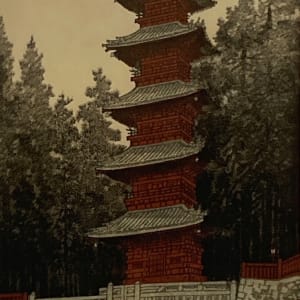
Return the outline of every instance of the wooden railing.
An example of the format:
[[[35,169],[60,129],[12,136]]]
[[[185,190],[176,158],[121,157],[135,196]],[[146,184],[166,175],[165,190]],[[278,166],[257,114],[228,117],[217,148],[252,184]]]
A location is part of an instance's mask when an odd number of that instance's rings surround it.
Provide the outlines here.
[[[292,257],[288,259],[284,260],[279,259],[277,263],[242,263],[241,278],[268,279],[279,279],[296,275],[300,275],[300,254]]]
[[[242,266],[242,272],[241,277],[244,278],[267,279],[277,279],[278,277],[278,268],[277,264],[269,263],[243,263]]]
[[[282,269],[281,271],[282,277],[286,277],[296,275],[300,275],[300,254],[297,255],[283,261],[282,265]]]
[[[28,300],[28,294],[26,293],[9,293],[5,294],[0,294],[0,300]]]

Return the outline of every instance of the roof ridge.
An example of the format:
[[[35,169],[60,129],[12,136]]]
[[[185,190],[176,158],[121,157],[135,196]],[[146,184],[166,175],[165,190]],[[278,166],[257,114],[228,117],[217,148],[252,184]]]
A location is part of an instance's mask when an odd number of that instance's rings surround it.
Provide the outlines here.
[[[199,84],[194,83],[190,81],[191,82],[186,82],[182,80],[177,79],[175,80],[168,81],[156,83],[143,86],[138,86],[134,87],[131,91],[123,95],[121,97],[126,95],[127,94],[128,94],[132,91],[136,89],[144,89],[154,87],[162,86],[167,84],[178,83],[188,86],[198,87]]]
[[[188,85],[188,82],[185,82],[181,80],[177,79],[175,80],[167,81],[163,82],[155,83],[143,86],[137,86],[133,89],[141,89],[153,87],[167,84],[174,83],[187,83]]]
[[[186,142],[182,139],[178,139],[174,140],[169,140],[157,143],[149,144],[134,146],[130,146],[124,150],[121,154],[128,150],[129,149],[133,149],[131,148],[137,149],[154,146],[159,146],[163,145],[179,143],[184,146],[196,146],[202,143],[192,142],[188,143]]]
[[[134,32],[126,36],[129,36],[134,33],[141,30],[146,30],[150,28],[157,28],[166,27],[174,24],[178,25],[182,28],[190,27],[191,28],[196,28],[200,27],[196,24],[191,22],[187,22],[186,24],[179,21],[172,21],[172,22],[157,24],[141,27],[139,28]],[[123,37],[118,37],[121,38]]]
[[[137,213],[149,212],[153,211],[164,210],[175,208],[182,208],[186,211],[190,211],[189,210],[182,202],[182,204],[178,204],[170,206],[167,206],[155,208],[148,208],[131,211],[131,210],[126,211],[123,215],[114,220],[110,222],[105,223],[103,226],[107,226],[108,228],[115,224],[120,220],[129,215],[133,215]]]
[[[129,213],[135,213],[136,211],[141,212],[146,212],[158,210],[165,210],[175,208],[180,208],[180,207],[187,211],[191,210],[183,203],[179,203],[181,204],[169,205],[170,206],[165,206],[154,208],[149,208],[141,209],[133,211],[128,211],[124,214]]]

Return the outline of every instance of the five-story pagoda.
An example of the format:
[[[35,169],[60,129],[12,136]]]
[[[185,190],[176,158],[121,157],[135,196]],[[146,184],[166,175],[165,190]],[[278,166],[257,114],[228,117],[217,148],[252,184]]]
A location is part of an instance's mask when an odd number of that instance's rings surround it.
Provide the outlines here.
[[[124,284],[131,284],[137,281],[144,283],[153,283],[203,281],[201,257],[202,247],[199,241],[200,224],[203,220],[203,215],[197,207],[196,194],[196,177],[205,166],[198,155],[203,146],[203,142],[193,140],[193,129],[196,116],[200,113],[205,97],[205,92],[191,82],[190,76],[191,62],[205,54],[210,47],[205,31],[200,25],[188,23],[189,14],[214,6],[215,2],[210,0],[116,0],[125,8],[137,14],[136,22],[140,25],[139,29],[130,35],[106,42],[106,51],[113,51],[113,55],[131,67],[134,74],[132,78],[136,85],[134,89],[120,98],[118,102],[107,103],[104,109],[111,112],[113,118],[130,127],[130,147],[119,155],[97,167],[97,171],[130,185],[133,191],[125,201],[128,211],[124,215],[105,226],[93,230],[88,234],[92,238],[117,240],[126,254],[127,263]]]

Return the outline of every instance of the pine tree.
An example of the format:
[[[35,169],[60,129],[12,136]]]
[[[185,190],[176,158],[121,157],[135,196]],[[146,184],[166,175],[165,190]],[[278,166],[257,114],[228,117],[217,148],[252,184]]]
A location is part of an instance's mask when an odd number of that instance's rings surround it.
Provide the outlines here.
[[[74,268],[75,262],[80,258],[76,255],[78,251],[77,245],[81,240],[84,235],[80,226],[80,217],[82,205],[82,195],[78,178],[81,164],[78,160],[78,146],[79,134],[73,112],[66,107],[73,101],[62,94],[58,99],[54,107],[54,115],[52,125],[54,136],[54,141],[52,149],[52,156],[56,158],[52,169],[51,180],[51,190],[53,194],[53,205],[50,210],[51,228],[50,234],[54,242],[53,253],[54,255],[52,263],[49,269],[52,278],[56,279],[60,284],[55,287],[55,294],[66,296],[71,294],[72,287],[71,280],[72,276],[77,276]]]
[[[117,97],[117,93],[110,90],[111,83],[103,76],[102,70],[98,69],[97,71],[93,71],[93,78],[95,83],[95,87],[87,87],[86,94],[91,100],[80,107],[77,117],[77,119],[81,124],[80,149],[82,159],[85,163],[81,177],[87,193],[91,194],[96,193],[96,194],[103,193],[108,196],[110,193],[111,188],[114,189],[120,187],[119,190],[122,190],[121,186],[105,179],[102,181],[95,176],[95,167],[101,162],[120,151],[123,148],[113,142],[120,140],[120,132],[111,128],[111,122],[102,111],[103,104],[112,98]],[[119,196],[112,200],[116,206],[110,204],[111,208],[109,214],[110,218],[113,218],[117,215],[122,213]],[[104,191],[104,186],[106,187]]]
[[[79,174],[79,178],[81,186],[81,190],[85,192],[85,204],[82,213],[82,221],[83,227],[88,228],[97,227],[123,214],[125,210],[123,200],[126,187],[121,183],[113,180],[106,176],[96,176],[95,171],[97,164],[120,152],[124,148],[114,143],[120,139],[120,132],[115,130],[110,127],[111,123],[103,111],[103,104],[117,96],[116,92],[111,91],[110,87],[110,83],[103,74],[101,68],[93,72],[93,78],[96,85],[87,88],[86,94],[91,100],[80,107],[78,112],[77,119],[81,125],[79,148],[80,152],[81,170]],[[92,282],[101,275],[103,285],[107,284],[112,279],[111,269],[110,265],[121,256],[118,250],[106,244],[102,244],[102,246],[93,251],[95,257],[92,266],[90,281]],[[120,274],[113,281],[120,280]]]
[[[241,260],[270,260],[272,247],[282,248],[284,244],[278,236],[280,231],[279,225],[282,219],[279,213],[282,203],[289,203],[296,196],[294,191],[288,191],[288,186],[295,186],[295,181],[291,177],[297,164],[295,152],[297,141],[296,136],[297,124],[296,117],[299,82],[297,67],[298,59],[296,53],[299,34],[295,29],[295,22],[281,22],[284,18],[282,11],[283,7],[291,9],[286,5],[281,5],[280,10],[273,14],[276,1],[260,4],[260,10],[256,12],[253,1],[241,1],[235,9],[228,9],[226,20],[218,22],[220,27],[216,40],[216,46],[220,51],[218,56],[200,62],[194,69],[194,78],[205,83],[211,96],[211,102],[206,116],[199,127],[206,127],[208,131],[199,130],[201,134],[208,135],[207,151],[211,153],[210,173],[212,178],[208,221],[222,229],[219,233],[231,235],[239,250]],[[290,239],[290,252],[296,252],[295,245]],[[206,73],[206,79],[201,75]]]
[[[3,17],[0,16],[0,58],[1,78],[0,76],[1,97],[4,97],[5,95],[8,91],[12,83],[13,71],[12,45],[8,40],[5,30],[4,24]]]
[[[0,17],[0,116],[1,114],[0,123],[0,158],[1,162],[0,171],[0,178],[4,179],[6,176],[7,160],[10,152],[9,146],[12,142],[11,138],[14,125],[14,120],[17,108],[16,101],[12,102],[13,98],[11,93],[12,87],[13,66],[12,49],[12,44],[8,40],[6,34],[2,17]]]
[[[86,237],[86,232],[92,227],[96,227],[124,212],[122,200],[125,186],[106,177],[96,178],[95,168],[98,162],[123,149],[113,142],[119,139],[120,133],[110,128],[111,123],[102,112],[102,103],[113,97],[117,97],[117,93],[110,91],[110,83],[102,74],[101,70],[94,72],[95,87],[87,89],[87,94],[92,100],[79,109],[77,120],[68,108],[71,100],[61,95],[52,110],[48,102],[53,95],[50,86],[44,83],[44,70],[42,66],[42,55],[38,51],[33,37],[29,42],[21,63],[21,80],[16,83],[12,83],[12,70],[11,45],[7,40],[1,18],[0,27],[0,81],[1,87],[0,108],[5,118],[1,118],[0,155],[1,188],[0,233],[0,265],[1,269],[0,284],[7,291],[35,290],[39,296],[87,294],[98,289],[100,284],[107,284],[111,277],[108,266],[118,254],[116,249],[104,245],[96,250]]]
[[[43,55],[38,53],[33,37],[32,36],[30,41],[27,45],[26,51],[23,58],[20,62],[21,72],[21,81],[17,82],[16,93],[20,103],[20,108],[18,114],[19,121],[17,131],[18,136],[15,142],[18,146],[18,154],[23,157],[23,165],[19,166],[24,170],[16,170],[13,174],[21,174],[28,177],[37,190],[41,188],[42,180],[46,180],[47,176],[48,168],[52,160],[50,155],[51,151],[52,139],[51,129],[52,109],[50,108],[49,101],[53,94],[50,86],[44,83],[44,70],[42,66],[42,59]]]
[[[11,274],[9,266],[10,257],[9,255],[12,245],[9,235],[12,229],[11,224],[11,201],[10,197],[9,168],[13,151],[12,147],[15,123],[15,115],[18,108],[11,92],[13,87],[12,83],[13,69],[12,45],[8,40],[5,30],[3,19],[4,18],[0,17],[0,116],[1,114],[0,121],[0,267],[1,271],[0,276],[0,286],[2,286],[8,290],[10,288],[11,282],[9,275]]]
[[[50,171],[53,160],[50,154],[52,141],[50,124],[52,117],[52,111],[49,105],[49,99],[52,94],[51,88],[43,83],[43,78],[44,71],[41,64],[42,55],[38,54],[33,38],[31,38],[21,63],[21,81],[17,82],[14,92],[14,98],[18,103],[12,143],[13,151],[9,163],[8,169],[12,206],[11,222],[12,230],[11,240],[14,244],[14,248],[11,254],[11,269],[13,270],[19,284],[14,286],[14,290],[35,290],[39,292],[38,286],[44,276],[46,263],[44,259],[47,251],[47,235],[48,227],[47,210],[50,204],[49,197],[49,186]],[[16,269],[12,266],[18,261]]]
[[[121,148],[110,141],[119,138],[119,133],[109,128],[110,123],[103,114],[101,107],[108,98],[115,96],[110,90],[110,82],[105,79],[101,70],[93,73],[96,87],[86,89],[91,101],[81,106],[77,115],[78,124],[72,113],[67,107],[71,103],[70,99],[60,96],[55,105],[52,126],[55,138],[52,149],[52,156],[56,158],[54,162],[51,187],[55,204],[51,210],[51,234],[54,240],[55,262],[50,268],[52,278],[57,278],[60,284],[56,286],[56,295],[74,295],[74,290],[85,294],[99,287],[99,282],[95,282],[95,276],[99,276],[107,273],[107,278],[102,278],[105,285],[110,277],[106,264],[112,260],[107,257],[105,264],[103,260],[112,249],[105,246],[98,250],[93,247],[86,237],[86,232],[93,227],[97,227],[120,214],[125,210],[122,201],[123,185],[113,181],[106,177],[102,178],[97,177],[95,170],[97,163],[108,157]]]

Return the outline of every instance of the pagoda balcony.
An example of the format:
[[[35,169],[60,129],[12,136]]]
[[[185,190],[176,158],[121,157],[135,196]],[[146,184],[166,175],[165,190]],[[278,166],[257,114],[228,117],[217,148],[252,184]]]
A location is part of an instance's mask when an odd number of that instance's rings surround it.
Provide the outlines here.
[[[131,142],[131,146],[138,146],[150,144],[155,144],[174,140],[178,140],[181,139],[187,143],[190,143],[193,139],[191,130],[190,132],[186,132],[180,129],[181,128],[170,130],[166,130],[162,128],[155,133],[143,134],[134,134],[136,135],[130,134],[132,135],[127,136],[127,140]],[[172,126],[172,124],[169,125]]]
[[[149,17],[145,17],[143,14],[139,16],[135,19],[135,23],[139,23],[140,27],[144,27],[154,25],[158,25],[164,23],[168,23],[176,21],[180,21],[181,23],[186,24],[188,23],[188,14],[181,10],[180,11],[173,13],[166,14],[160,15],[155,14],[155,15]]]
[[[133,194],[132,198],[127,198],[125,202],[126,206],[129,211],[155,208],[171,206],[175,205],[179,205],[183,203],[189,208],[193,207],[197,205],[196,196],[193,192],[189,191],[185,192],[180,189],[184,186],[181,186],[178,185],[171,188],[162,188],[158,191],[153,191],[137,192]]]
[[[175,81],[177,80],[185,82],[189,82],[191,78],[190,77],[190,69],[189,67],[185,68],[180,68],[181,70],[169,68],[169,70],[167,65],[161,72],[159,72],[147,75],[141,74],[139,76],[135,76],[131,78],[131,81],[134,81],[136,84],[136,86],[144,86],[161,83],[168,81]]]

